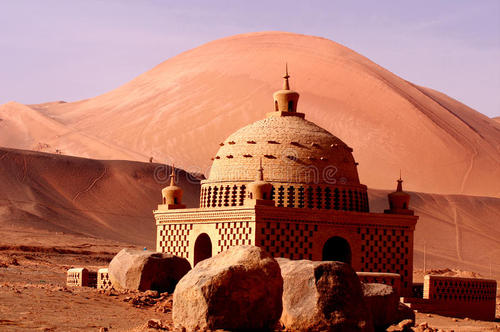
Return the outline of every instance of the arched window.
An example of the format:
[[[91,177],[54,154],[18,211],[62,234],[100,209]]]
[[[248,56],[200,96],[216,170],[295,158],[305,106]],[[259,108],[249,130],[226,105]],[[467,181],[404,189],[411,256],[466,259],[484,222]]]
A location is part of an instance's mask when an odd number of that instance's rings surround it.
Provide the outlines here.
[[[322,256],[322,261],[338,261],[346,263],[351,264],[352,257],[350,245],[349,245],[348,241],[341,237],[335,236],[327,240],[323,247]]]
[[[210,238],[206,233],[201,233],[197,238],[195,242],[194,249],[194,265],[198,264],[199,262],[212,256],[212,244]]]
[[[174,204],[178,204],[178,198],[176,197],[174,197]]]
[[[289,112],[293,112],[293,101],[289,101],[288,104],[288,110]]]

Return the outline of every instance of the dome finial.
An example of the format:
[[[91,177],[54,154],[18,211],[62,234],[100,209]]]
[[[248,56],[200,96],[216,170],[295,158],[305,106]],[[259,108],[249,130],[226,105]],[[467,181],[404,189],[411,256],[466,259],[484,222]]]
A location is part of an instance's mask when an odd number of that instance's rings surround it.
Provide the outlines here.
[[[173,163],[172,165],[172,169],[170,177],[170,186],[175,186],[175,167]]]
[[[263,169],[262,164],[262,158],[260,158],[260,166],[258,170],[259,174],[258,172],[258,180],[260,181],[264,181]]]
[[[284,81],[283,86],[283,90],[290,90],[289,83],[288,78],[289,80],[288,68],[287,61],[286,64],[286,69],[284,77],[283,75]]]
[[[403,181],[401,177],[401,170],[400,168],[400,172],[399,179],[397,181],[398,185],[397,183],[397,190],[395,191],[400,192],[404,191],[402,189],[402,183]]]

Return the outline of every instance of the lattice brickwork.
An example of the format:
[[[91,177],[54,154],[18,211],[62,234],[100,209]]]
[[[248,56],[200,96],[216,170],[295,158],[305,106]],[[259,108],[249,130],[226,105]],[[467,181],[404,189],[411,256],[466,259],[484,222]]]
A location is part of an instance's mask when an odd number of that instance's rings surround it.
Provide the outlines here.
[[[401,278],[399,274],[389,273],[384,273],[364,272],[356,272],[361,282],[366,283],[379,283],[387,285],[392,286],[394,290],[398,293],[400,293],[400,280]]]
[[[189,232],[192,230],[193,226],[192,224],[164,224],[158,226],[157,233],[158,239],[159,251],[168,253],[185,258],[189,258],[188,247],[189,243],[188,240]]]
[[[97,273],[92,271],[88,271],[88,269],[84,268],[72,268],[67,271],[67,280],[66,282],[67,286],[86,287],[96,287],[97,281]]]
[[[111,289],[112,288],[112,284],[110,278],[109,280],[109,275],[107,267],[102,269],[99,269],[97,272],[97,288],[103,290]]]
[[[275,201],[275,205],[281,207],[326,209],[365,212],[369,211],[367,191],[359,188],[346,188],[330,186],[303,186],[283,185],[273,184],[273,188],[271,198]],[[212,185],[206,184],[202,186],[200,196],[200,208],[214,208],[234,206],[243,206],[246,198],[246,185]]]
[[[412,250],[411,245],[411,232],[403,229],[393,229],[370,227],[364,227],[357,230],[361,237],[361,257],[362,271],[371,272],[385,272],[396,273],[401,276],[401,287],[404,289],[411,287],[410,281],[412,277],[411,275],[410,260]]]
[[[257,244],[275,257],[283,257],[291,259],[307,259],[312,260],[312,250],[314,233],[318,230],[318,226],[303,223],[266,222],[266,223],[259,224]]]
[[[238,245],[253,245],[252,236],[253,238],[252,229],[248,222],[225,222],[223,223],[216,223],[216,229],[219,235],[218,246],[219,250],[218,252],[229,249],[230,247]]]
[[[497,284],[495,280],[491,280],[468,278],[459,278],[427,275],[424,279],[424,298],[434,300],[468,302],[486,302],[491,301],[495,302],[497,289]]]

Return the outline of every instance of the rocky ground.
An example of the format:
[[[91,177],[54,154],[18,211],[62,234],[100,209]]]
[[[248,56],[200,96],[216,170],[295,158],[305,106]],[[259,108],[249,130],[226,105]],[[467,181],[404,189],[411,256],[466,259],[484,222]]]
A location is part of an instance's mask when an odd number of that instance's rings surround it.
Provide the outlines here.
[[[59,234],[50,243],[44,240],[43,234],[18,233],[25,237],[22,245],[14,245],[5,230],[0,232],[0,320],[0,331],[24,331],[28,330],[51,331],[125,331],[172,330],[171,307],[171,294],[158,294],[154,292],[137,293],[139,292],[122,293],[114,291],[100,291],[90,288],[69,288],[65,286],[66,270],[71,267],[84,266],[93,269],[106,266],[111,259],[124,245],[119,243]],[[500,331],[500,319],[495,322],[484,322],[417,313],[417,324],[423,324],[420,331],[424,331],[426,326],[447,331]]]

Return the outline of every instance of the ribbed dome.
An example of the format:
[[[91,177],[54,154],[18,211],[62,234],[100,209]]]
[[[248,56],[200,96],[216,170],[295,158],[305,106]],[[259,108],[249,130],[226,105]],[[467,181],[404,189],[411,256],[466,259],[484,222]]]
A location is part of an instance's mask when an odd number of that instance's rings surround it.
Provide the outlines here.
[[[283,183],[360,185],[356,166],[352,153],[352,149],[332,134],[311,122],[297,116],[270,116],[240,129],[226,139],[215,156],[209,177],[206,183],[219,182],[251,181],[255,178],[256,170],[259,166],[259,160],[262,159],[266,181]]]

